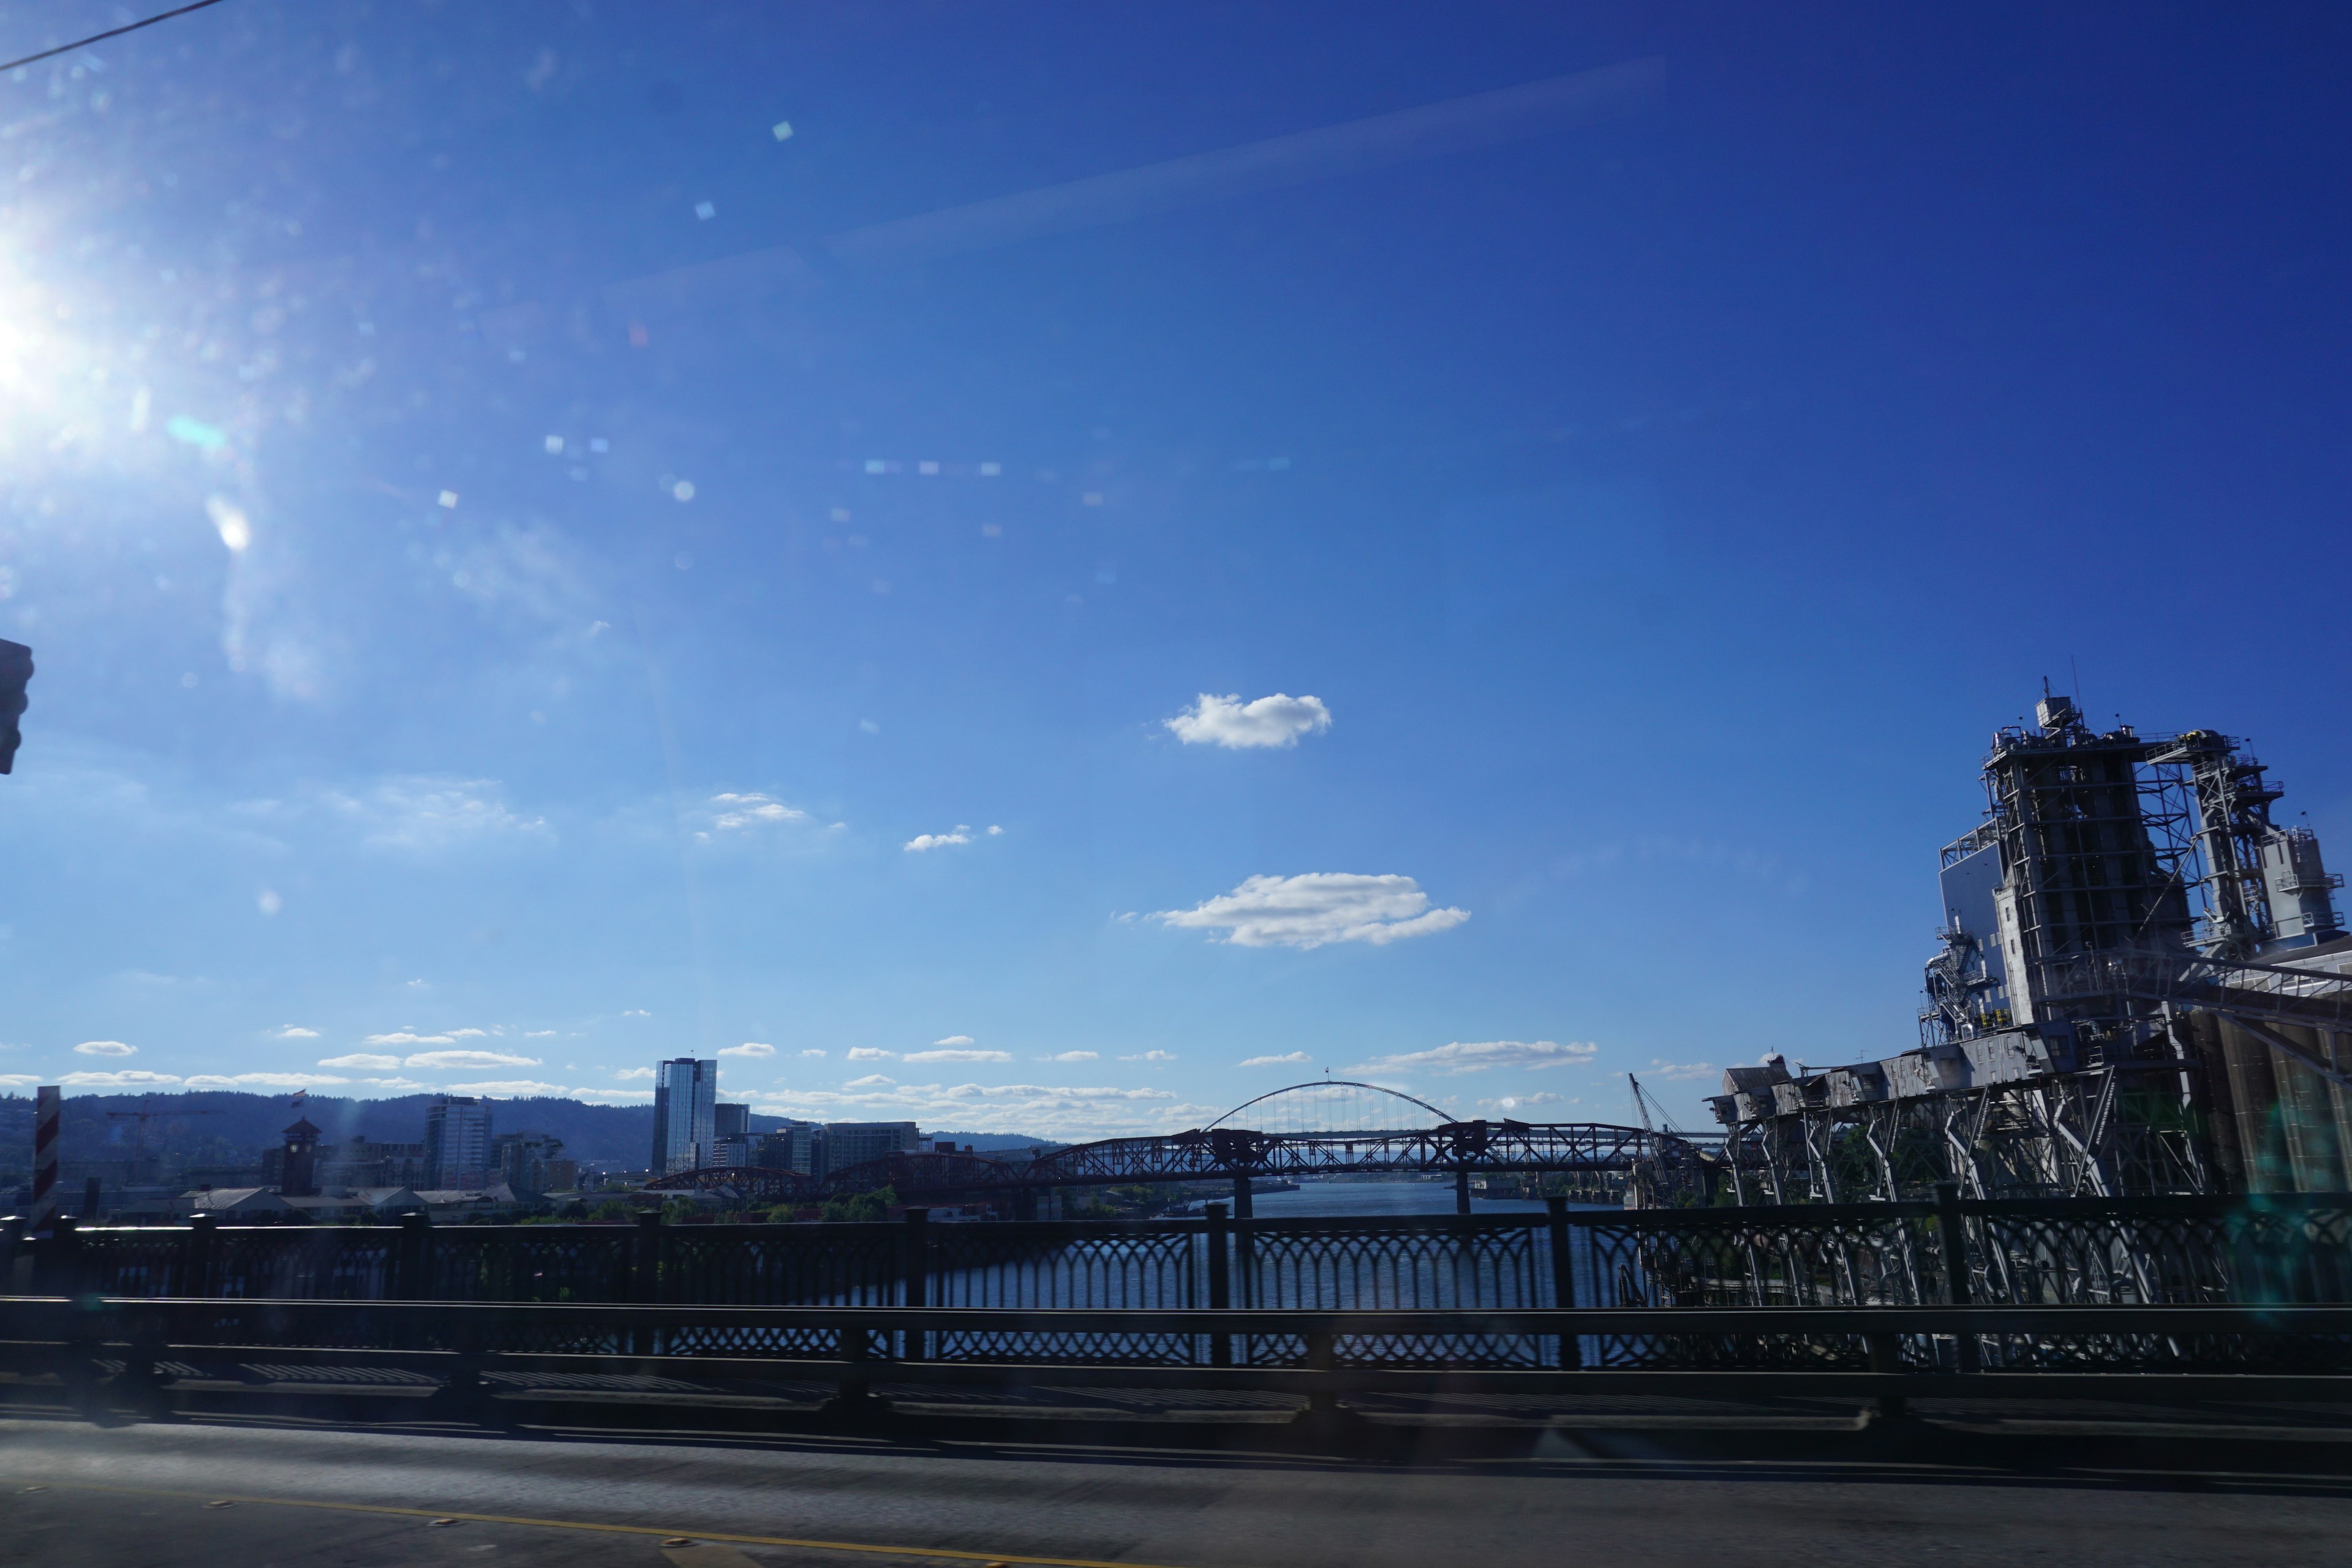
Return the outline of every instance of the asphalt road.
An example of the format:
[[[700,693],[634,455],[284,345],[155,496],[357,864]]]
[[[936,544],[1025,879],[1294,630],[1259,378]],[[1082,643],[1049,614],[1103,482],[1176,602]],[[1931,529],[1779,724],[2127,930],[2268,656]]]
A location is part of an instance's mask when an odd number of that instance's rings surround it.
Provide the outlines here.
[[[1579,1455],[1567,1439],[1533,1459],[1395,1465],[1272,1454],[1187,1454],[954,1443],[522,1436],[172,1421],[111,1427],[38,1419],[0,1421],[0,1563],[131,1568],[537,1563],[678,1568],[1115,1563],[1184,1568],[1455,1568],[1462,1564],[1667,1565],[1984,1563],[2077,1565],[2340,1564],[2352,1560],[2352,1481],[2214,1474],[2190,1481],[2116,1470],[2025,1476],[1985,1466],[1748,1460],[1672,1464]]]

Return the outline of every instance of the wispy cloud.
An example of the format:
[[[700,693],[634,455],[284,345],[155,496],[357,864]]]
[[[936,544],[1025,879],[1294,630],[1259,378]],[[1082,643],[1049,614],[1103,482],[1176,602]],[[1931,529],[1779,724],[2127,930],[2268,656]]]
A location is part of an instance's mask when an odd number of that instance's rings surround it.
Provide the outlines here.
[[[1171,927],[1226,931],[1226,943],[1247,947],[1286,946],[1307,950],[1334,942],[1364,942],[1377,945],[1450,929],[1469,919],[1468,911],[1456,908],[1429,908],[1430,900],[1412,878],[1398,875],[1310,873],[1288,877],[1254,875],[1231,892],[1207,900],[1191,910],[1160,911],[1157,917]]]
[[[137,1047],[121,1041],[110,1040],[91,1040],[79,1043],[70,1048],[76,1054],[93,1057],[127,1058],[137,1054]]]
[[[623,1081],[636,1080],[650,1080],[656,1077],[655,1069],[648,1067],[639,1067],[617,1070],[614,1075],[615,1079]]]
[[[809,820],[807,812],[785,805],[765,795],[726,793],[711,796],[711,805],[715,810],[713,826],[719,831],[735,831],[756,826],[786,825]]]
[[[366,1053],[352,1053],[334,1058],[320,1059],[318,1066],[352,1069],[391,1070],[404,1066],[401,1057]]]
[[[1332,722],[1328,706],[1313,695],[1294,698],[1279,693],[1245,702],[1237,694],[1220,696],[1202,692],[1194,705],[1161,723],[1186,744],[1208,744],[1231,749],[1286,748],[1294,746],[1302,736],[1328,731]]]
[[[258,1088],[296,1089],[347,1083],[352,1080],[342,1077],[310,1073],[254,1071],[234,1075],[201,1075],[185,1078],[183,1086],[190,1089],[224,1089]]]
[[[179,1084],[183,1081],[178,1076],[139,1069],[111,1071],[79,1071],[63,1075],[57,1080],[62,1088],[148,1088]]]
[[[520,1067],[541,1065],[541,1059],[486,1050],[459,1049],[422,1052],[408,1056],[402,1064],[407,1068],[443,1071],[455,1070],[481,1070],[504,1067]]]
[[[828,1053],[824,1047],[810,1047],[801,1050],[800,1055],[804,1058],[822,1058],[826,1057]]]
[[[1713,1064],[1706,1062],[1676,1064],[1659,1059],[1653,1059],[1650,1069],[1651,1076],[1668,1081],[1690,1081],[1706,1079],[1720,1070]]]
[[[1498,1111],[1507,1117],[1517,1118],[1519,1112],[1549,1105],[1573,1104],[1579,1101],[1551,1091],[1544,1090],[1484,1100],[1477,1102],[1481,1108]]]
[[[353,792],[326,791],[319,797],[327,812],[350,825],[372,847],[415,851],[438,851],[500,840],[552,842],[554,835],[545,819],[509,809],[498,781],[430,776],[405,776],[388,779]]]
[[[1013,1059],[1009,1053],[999,1050],[951,1048],[928,1050],[909,1053],[902,1059],[910,1064],[933,1063],[982,1063],[1006,1062]]]
[[[1449,1044],[1428,1050],[1375,1058],[1347,1069],[1350,1071],[1432,1072],[1453,1076],[1502,1068],[1540,1068],[1589,1062],[1597,1053],[1597,1045],[1582,1042],[1559,1043],[1543,1040],[1531,1042],[1506,1041]]]
[[[281,1039],[300,1039],[320,1037],[320,1031],[298,1026],[287,1025],[273,1032],[274,1037]]]
[[[562,1085],[523,1079],[509,1079],[453,1084],[448,1087],[456,1092],[512,1097],[562,1097],[571,1092]]]
[[[1171,1053],[1158,1049],[1151,1049],[1141,1053],[1119,1057],[1119,1060],[1129,1062],[1150,1062],[1156,1063],[1174,1061],[1178,1058]]]
[[[1040,1059],[1060,1062],[1075,1062],[1094,1060],[1098,1059],[1099,1053],[1088,1050],[1069,1050]]]
[[[860,1047],[851,1048],[846,1054],[846,1059],[853,1061],[872,1061],[894,1059],[898,1054],[884,1048]]]
[[[903,847],[906,852],[919,853],[948,847],[969,845],[971,841],[970,825],[958,825],[952,831],[940,834],[922,834],[908,841]]]
[[[968,1035],[957,1034],[933,1041],[934,1046],[944,1047],[967,1047],[975,1044],[974,1038]]]
[[[364,1037],[362,1043],[366,1045],[410,1047],[420,1046],[446,1046],[454,1044],[454,1037],[445,1034],[425,1035],[404,1030]]]
[[[1237,1065],[1245,1068],[1282,1065],[1303,1065],[1311,1063],[1313,1058],[1305,1051],[1294,1051],[1289,1053],[1276,1055],[1264,1055],[1245,1059]]]
[[[776,1048],[771,1044],[757,1042],[746,1042],[737,1046],[721,1048],[717,1054],[721,1057],[755,1058],[774,1057]]]
[[[1068,1141],[1174,1131],[1202,1125],[1225,1107],[1189,1103],[1165,1089],[1005,1084],[900,1084],[877,1074],[831,1090],[798,1090],[782,1087],[754,1100],[761,1112],[821,1120],[913,1119],[928,1126],[979,1131],[1001,1130]]]

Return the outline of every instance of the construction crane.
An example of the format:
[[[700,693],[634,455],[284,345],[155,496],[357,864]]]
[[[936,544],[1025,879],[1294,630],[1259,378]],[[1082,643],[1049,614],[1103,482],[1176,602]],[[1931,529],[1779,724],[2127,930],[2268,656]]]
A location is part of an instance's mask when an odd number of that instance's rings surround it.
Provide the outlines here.
[[[1643,1131],[1654,1135],[1661,1124],[1669,1134],[1683,1135],[1684,1130],[1645,1093],[1635,1076],[1629,1072],[1627,1076],[1638,1120]],[[1653,1115],[1654,1108],[1656,1113],[1654,1125]]]

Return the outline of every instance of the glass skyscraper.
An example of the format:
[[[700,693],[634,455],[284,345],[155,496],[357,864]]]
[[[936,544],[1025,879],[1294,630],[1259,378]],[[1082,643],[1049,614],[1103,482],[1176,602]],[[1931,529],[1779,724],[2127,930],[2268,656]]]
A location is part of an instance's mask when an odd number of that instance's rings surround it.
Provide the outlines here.
[[[718,1061],[688,1058],[667,1060],[656,1065],[655,1085],[655,1121],[650,1169],[656,1176],[696,1169],[710,1163],[714,1142]]]

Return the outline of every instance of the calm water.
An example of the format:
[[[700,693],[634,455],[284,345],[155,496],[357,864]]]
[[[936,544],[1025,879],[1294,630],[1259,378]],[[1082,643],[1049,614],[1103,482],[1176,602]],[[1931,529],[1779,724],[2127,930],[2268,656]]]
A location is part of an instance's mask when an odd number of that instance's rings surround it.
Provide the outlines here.
[[[1253,1202],[1255,1216],[1270,1219],[1318,1215],[1450,1215],[1455,1212],[1455,1192],[1451,1179],[1441,1182],[1315,1182],[1302,1184],[1297,1191],[1256,1194]],[[1473,1194],[1473,1214],[1541,1212],[1545,1206],[1540,1200],[1485,1198]]]
[[[1432,1215],[1454,1214],[1455,1193],[1450,1179],[1443,1182],[1391,1181],[1330,1181],[1304,1183],[1297,1191],[1256,1194],[1253,1205],[1255,1217],[1267,1218],[1367,1215]],[[1540,1199],[1490,1199],[1473,1194],[1473,1214],[1541,1213],[1545,1206]],[[1615,1208],[1616,1205],[1571,1203],[1570,1208]]]

